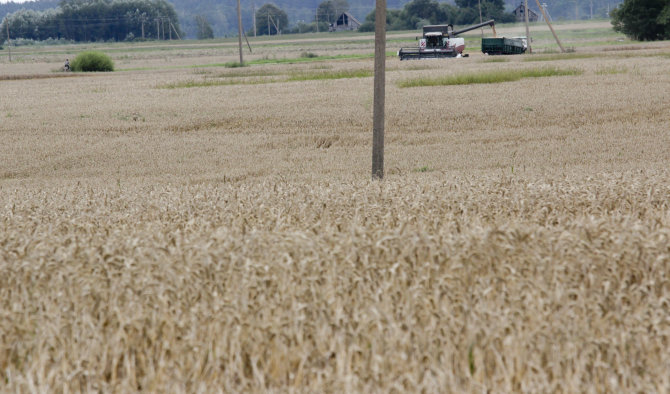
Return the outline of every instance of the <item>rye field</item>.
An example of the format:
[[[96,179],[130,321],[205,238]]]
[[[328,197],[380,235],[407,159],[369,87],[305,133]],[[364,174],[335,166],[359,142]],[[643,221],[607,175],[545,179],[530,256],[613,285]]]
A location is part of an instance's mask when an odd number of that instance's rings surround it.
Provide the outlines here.
[[[230,67],[238,59],[236,39],[17,47],[0,51],[0,392],[448,392],[668,393],[670,382],[670,42],[642,43],[628,41],[603,22],[556,24],[568,52],[560,55],[546,26],[532,25],[534,55],[491,57],[479,53],[479,30],[467,36],[469,58],[401,62],[393,55],[399,47],[415,45],[416,32],[388,33],[385,180],[371,181],[373,38],[363,34],[328,34],[250,38],[253,53],[245,52],[248,67]],[[88,48],[103,51],[115,60],[115,73],[59,73],[64,60]],[[524,35],[523,25],[498,26],[499,35]]]

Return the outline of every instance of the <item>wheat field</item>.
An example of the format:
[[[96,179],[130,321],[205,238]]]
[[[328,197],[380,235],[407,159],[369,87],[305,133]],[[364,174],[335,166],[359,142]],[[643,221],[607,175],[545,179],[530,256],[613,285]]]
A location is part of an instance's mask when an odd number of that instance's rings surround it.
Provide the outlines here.
[[[608,45],[578,35],[595,25],[566,25],[563,31],[574,35],[575,54],[544,54],[492,59],[470,50],[471,58],[409,62],[387,59],[386,178],[370,181],[372,112],[372,58],[355,56],[372,52],[371,42],[321,39],[257,43],[250,60],[298,59],[304,51],[343,55],[341,59],[228,68],[219,65],[235,59],[234,47],[196,43],[156,49],[106,45],[121,72],[64,76],[55,70],[64,54],[73,55],[79,47],[22,49],[11,64],[0,60],[0,392],[591,392],[670,392],[670,47],[669,43]],[[402,81],[506,70],[546,69],[574,70],[574,75],[522,79],[516,82],[403,88]]]

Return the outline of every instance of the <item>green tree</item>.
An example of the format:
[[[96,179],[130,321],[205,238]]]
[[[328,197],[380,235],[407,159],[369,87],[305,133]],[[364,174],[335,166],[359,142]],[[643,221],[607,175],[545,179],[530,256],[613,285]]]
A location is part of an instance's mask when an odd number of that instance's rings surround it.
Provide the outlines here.
[[[670,4],[669,4],[665,6],[663,10],[659,15],[657,19],[657,23],[661,24],[665,26],[666,26],[666,32],[670,24]]]
[[[344,12],[349,11],[349,5],[347,0],[325,0],[318,5],[317,9],[318,21],[321,22],[334,23],[339,16]],[[316,21],[316,15],[315,18]]]
[[[406,21],[407,28],[416,28],[418,23],[426,24],[422,21],[428,21],[432,24],[442,23],[446,20],[446,16],[443,12],[443,10],[438,2],[434,0],[415,0],[405,5],[403,11]]]
[[[633,39],[643,41],[670,39],[670,5],[667,0],[626,0],[611,12],[612,22],[615,31],[621,32]]]
[[[410,29],[406,25],[406,21],[401,10],[388,9],[386,14],[387,30],[399,30]],[[365,20],[362,24],[359,29],[360,32],[371,32],[375,30],[375,11],[373,10],[366,16]]]
[[[345,12],[349,11],[349,4],[347,0],[332,0],[336,10],[340,12]]]
[[[437,24],[456,23],[459,13],[459,9],[451,4],[445,3],[439,3],[435,0],[413,0],[405,5],[402,10],[387,10],[387,30],[410,30],[420,28],[427,24]],[[359,31],[374,31],[375,13],[373,9],[367,16]]]
[[[264,5],[256,11],[257,29],[257,34],[262,35],[268,35],[277,34],[283,30],[288,26],[288,17],[285,11],[282,10],[273,4],[268,3]]]
[[[515,21],[514,15],[504,11],[505,5],[504,0],[481,0],[482,21],[493,19],[500,23],[506,23]],[[456,5],[460,8],[456,23],[458,24],[467,25],[479,23],[479,10],[480,0],[455,0]]]
[[[195,19],[198,27],[197,39],[210,39],[214,38],[213,30],[211,26],[205,17],[201,15],[196,15]]]
[[[326,0],[319,4],[317,8],[315,17],[315,21],[318,19],[319,22],[323,22],[332,23],[335,19],[335,8],[334,4],[332,0]]]
[[[62,0],[59,8],[44,11],[26,10],[20,10],[7,16],[12,37],[39,40],[45,40],[49,38],[79,41],[120,41],[137,37],[148,37],[156,39],[166,39],[183,34],[180,29],[177,15],[171,4],[164,0],[108,0],[102,1]],[[2,28],[7,29],[4,24]]]

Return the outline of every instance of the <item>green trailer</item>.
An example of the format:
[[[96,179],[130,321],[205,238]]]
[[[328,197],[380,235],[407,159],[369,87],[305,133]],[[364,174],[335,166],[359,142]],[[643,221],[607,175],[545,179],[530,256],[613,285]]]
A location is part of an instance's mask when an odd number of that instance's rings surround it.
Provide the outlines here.
[[[482,38],[482,52],[491,55],[504,55],[521,54],[525,52],[526,50],[525,38],[520,37],[518,38],[507,38],[504,37],[500,38]]]

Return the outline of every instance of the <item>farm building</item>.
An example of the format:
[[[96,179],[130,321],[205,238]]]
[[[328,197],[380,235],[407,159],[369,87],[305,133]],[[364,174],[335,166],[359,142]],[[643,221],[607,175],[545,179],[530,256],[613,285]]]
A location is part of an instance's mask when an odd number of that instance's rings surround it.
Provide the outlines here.
[[[330,24],[329,31],[344,31],[351,30],[349,31],[358,30],[361,24],[354,16],[347,12],[344,12],[337,18],[335,22]]]
[[[516,17],[516,21],[519,22],[524,22],[525,20],[525,8],[524,3],[521,3],[513,12]],[[534,11],[529,7],[528,12],[528,16],[529,22],[537,22],[539,19],[539,15],[538,13]]]

